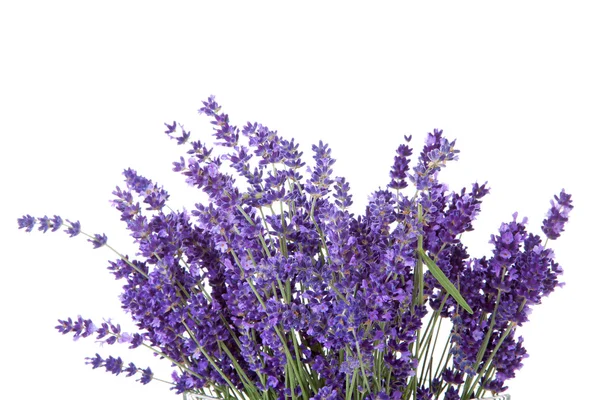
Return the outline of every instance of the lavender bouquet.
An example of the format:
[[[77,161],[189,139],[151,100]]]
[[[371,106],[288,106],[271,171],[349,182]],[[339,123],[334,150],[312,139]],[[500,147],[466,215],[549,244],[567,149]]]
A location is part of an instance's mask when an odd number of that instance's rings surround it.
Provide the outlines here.
[[[187,157],[174,162],[174,170],[184,175],[187,183],[205,191],[208,200],[191,210],[175,211],[167,206],[168,193],[160,186],[130,169],[124,171],[126,187],[115,189],[113,202],[140,250],[134,257],[124,256],[108,244],[106,235],[83,233],[80,223],[54,216],[37,218],[27,215],[18,220],[19,228],[58,231],[62,226],[69,236],[85,235],[95,248],[108,247],[119,256],[107,267],[116,278],[124,281],[121,303],[140,331],[123,333],[119,325],[108,321],[97,324],[85,318],[59,320],[58,331],[78,337],[93,337],[108,344],[123,343],[132,348],[145,347],[173,366],[171,378],[155,378],[152,371],[111,356],[88,357],[87,363],[117,375],[137,376],[140,382],[163,381],[184,398],[328,400],[333,399],[427,399],[462,400],[505,392],[505,381],[513,377],[527,354],[521,337],[515,337],[515,329],[527,321],[531,308],[558,286],[561,270],[546,242],[559,237],[572,207],[571,196],[562,191],[554,200],[541,228],[546,238],[527,232],[525,219],[505,222],[491,239],[493,251],[490,257],[471,258],[460,236],[471,229],[483,198],[489,191],[485,184],[453,192],[437,180],[438,172],[460,152],[438,129],[429,134],[412,170],[408,165],[413,150],[405,143],[397,148],[387,188],[372,193],[364,214],[356,217],[348,211],[353,201],[347,180],[333,176],[331,149],[325,144],[312,145],[314,164],[306,169],[297,144],[254,122],[238,129],[211,96],[199,111],[211,118],[220,152],[199,141],[190,141],[190,133],[177,123],[165,124],[167,136],[188,147]]]

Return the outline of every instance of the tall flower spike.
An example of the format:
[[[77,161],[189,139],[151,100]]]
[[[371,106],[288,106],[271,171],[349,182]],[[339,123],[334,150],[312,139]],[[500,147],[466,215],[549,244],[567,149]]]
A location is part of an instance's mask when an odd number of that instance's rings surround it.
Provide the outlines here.
[[[350,186],[348,182],[342,177],[336,177],[334,186],[335,192],[332,196],[336,199],[335,204],[340,208],[344,209],[350,207],[352,204],[352,196],[350,193]]]
[[[563,188],[560,194],[554,196],[554,200],[551,200],[551,207],[547,214],[547,218],[543,221],[542,230],[551,241],[557,239],[564,230],[564,226],[568,220],[569,213],[573,209],[571,195],[566,193]]]
[[[412,150],[407,144],[401,144],[396,151],[396,155],[394,158],[394,163],[390,172],[391,181],[387,186],[392,189],[399,190],[404,188],[408,186],[406,179],[409,168],[410,159],[409,156],[412,155]]]
[[[321,141],[319,141],[319,145],[313,145],[312,148],[313,152],[315,153],[313,157],[316,163],[306,188],[307,193],[316,196],[325,196],[329,191],[329,186],[334,182],[331,178],[332,171],[331,166],[335,163],[335,159],[331,158],[331,149]]]
[[[425,145],[419,157],[419,162],[414,168],[414,174],[410,176],[411,181],[414,183],[418,190],[424,190],[434,186],[437,182],[437,173],[445,166],[447,161],[459,159],[457,155],[460,151],[455,148],[455,140],[451,142],[442,136],[443,130],[434,129],[434,133],[428,133]]]
[[[218,139],[223,140],[218,143],[219,145],[229,147],[236,147],[239,139],[239,131],[237,127],[229,124],[229,115],[220,112],[221,108],[214,100],[214,96],[210,96],[207,102],[203,102],[204,106],[197,111],[201,114],[205,114],[214,118],[211,122],[215,126],[213,135]]]
[[[128,168],[123,173],[128,189],[129,189],[137,193],[142,198],[144,203],[148,204],[147,210],[158,210],[162,209],[169,198],[168,192],[156,184],[153,184],[152,181],[138,174],[135,170]],[[122,198],[119,188],[117,186],[117,191],[112,193]]]

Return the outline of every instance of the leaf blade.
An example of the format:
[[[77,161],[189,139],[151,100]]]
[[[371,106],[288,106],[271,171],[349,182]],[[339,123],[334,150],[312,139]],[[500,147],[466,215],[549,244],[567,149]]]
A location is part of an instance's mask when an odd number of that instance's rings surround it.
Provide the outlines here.
[[[432,274],[436,279],[448,293],[450,295],[455,299],[458,304],[470,314],[473,314],[473,311],[458,290],[429,256],[425,253],[423,249],[419,248],[417,252]]]

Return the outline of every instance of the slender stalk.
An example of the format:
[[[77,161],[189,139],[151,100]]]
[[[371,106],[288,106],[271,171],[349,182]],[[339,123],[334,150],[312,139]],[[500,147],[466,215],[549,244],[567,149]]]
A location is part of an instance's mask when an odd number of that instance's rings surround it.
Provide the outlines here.
[[[473,370],[477,371],[482,360],[486,350],[495,326],[495,319],[500,301],[502,291],[498,289],[495,302],[494,308],[490,319],[490,323],[487,331],[483,341],[478,352],[476,360],[473,366]],[[473,385],[477,384],[477,380],[473,381],[472,375],[465,380],[465,386],[461,400],[467,400],[471,394],[473,390],[472,383]],[[504,275],[506,267],[503,267],[502,273],[501,284],[504,280]],[[481,374],[484,368],[482,368],[480,373],[477,379],[479,379]]]
[[[321,240],[323,248],[326,254],[327,260],[330,260],[330,257],[326,241],[326,239],[322,231],[318,225],[315,218],[314,213],[317,198],[313,197],[312,199],[310,213],[310,218],[314,225]]]
[[[440,377],[443,372],[447,366],[451,357],[451,353],[449,351],[450,345],[451,335],[448,335],[442,354],[440,357],[440,364],[439,362],[438,367],[436,370],[434,374],[435,377]],[[441,363],[441,360],[444,359],[444,354],[445,356],[447,352],[447,354],[443,367]]]
[[[346,391],[346,400],[352,400],[353,398],[353,393],[358,391],[357,390],[357,379],[358,371],[355,369],[353,372],[349,390]],[[357,394],[354,398],[358,398]]]
[[[307,389],[304,384],[305,380],[301,379],[300,373],[287,346],[287,342],[277,326],[272,327],[280,340],[285,353],[288,364],[291,364],[294,373],[302,389],[302,393],[304,400],[308,400],[308,396]],[[241,264],[241,263],[234,250],[230,250],[230,252],[234,258],[235,261],[242,273],[242,278],[245,279],[255,296],[265,311],[267,309],[266,305],[264,301],[256,289],[253,283],[249,278],[244,276],[243,270]]]
[[[482,382],[485,383],[491,380],[495,371],[495,367],[490,367],[486,372],[484,378],[483,376]],[[480,385],[475,395],[478,398],[485,394],[488,390],[485,390],[483,385]]]
[[[219,374],[227,383],[231,389],[236,395],[236,398],[244,399],[243,395],[239,392],[235,386],[219,367],[213,359],[200,344],[193,333],[189,328],[185,322],[186,321],[182,321],[182,323],[186,329],[186,330],[201,352],[207,360]]]
[[[222,341],[218,339],[218,344],[221,349],[225,352],[231,361],[234,366],[234,368],[238,374],[243,385],[246,390],[246,394],[252,399],[259,399],[260,397],[258,390],[252,381],[241,367],[237,361],[237,360]]]
[[[516,326],[516,322],[512,322],[509,326],[503,333],[498,342],[479,373],[477,377],[476,382],[480,380],[484,372],[490,365],[497,352],[506,338],[510,333]],[[469,395],[473,392],[473,388],[471,388],[471,392]]]
[[[267,244],[262,234],[258,234],[260,235],[258,237],[265,252],[267,256],[267,257],[271,257],[271,255]],[[251,218],[241,207],[241,206],[237,205],[236,207],[242,214],[245,218],[252,226],[256,226],[256,225]],[[264,221],[267,222],[264,219],[264,214],[262,214],[262,208],[260,211]],[[266,227],[266,228],[268,232],[268,227]]]
[[[364,366],[364,363],[358,340],[354,329],[352,329],[353,337],[354,335],[356,349],[363,378],[363,383],[366,387],[369,393],[371,393],[371,389],[368,380]]]
[[[146,278],[148,278],[148,275],[135,266],[127,257],[118,251],[107,243],[106,243],[102,246],[109,249],[115,253],[120,259],[126,263],[137,272]],[[85,232],[80,230],[80,234],[81,234],[87,237],[93,241],[96,241],[96,237]],[[72,229],[74,225],[72,225],[67,222],[62,222],[66,225],[69,225]]]

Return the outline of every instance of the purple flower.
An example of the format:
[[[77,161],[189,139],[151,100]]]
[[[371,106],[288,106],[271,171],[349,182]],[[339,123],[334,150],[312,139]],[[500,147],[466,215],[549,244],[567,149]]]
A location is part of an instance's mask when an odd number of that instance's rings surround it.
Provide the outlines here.
[[[62,225],[63,223],[62,217],[56,215],[51,219],[46,216],[43,217],[38,219],[40,227],[39,225],[38,229],[41,231],[45,233],[49,228],[53,232],[57,231]]]
[[[150,368],[149,367],[143,370],[142,371],[142,376],[139,380],[141,383],[145,385],[149,383],[153,378],[153,374]]]
[[[336,200],[335,201],[336,206],[343,209],[350,207],[352,204],[352,196],[350,193],[350,187],[348,182],[343,178],[336,178],[334,186],[335,192],[333,196]]]
[[[139,195],[148,206],[147,210],[161,210],[164,206],[169,197],[168,192],[154,184],[148,179],[140,175],[132,169],[128,169],[123,172],[128,189],[133,191]],[[124,214],[122,219],[127,220],[126,215],[135,215],[138,213],[137,206],[133,205],[133,200],[130,193],[123,192],[117,187],[114,193],[118,199],[112,203]],[[131,209],[132,205],[136,208]]]
[[[451,387],[445,392],[444,399],[445,400],[458,400],[461,398],[457,389],[453,387]]]
[[[457,160],[459,151],[454,148],[455,141],[450,142],[446,138],[442,136],[443,130],[434,129],[434,133],[428,133],[426,143],[419,157],[418,163],[413,169],[414,173],[408,176],[418,190],[424,190],[431,187],[437,183],[437,173],[446,165],[447,161]]]
[[[55,327],[60,333],[66,334],[69,333],[74,333],[73,339],[77,340],[81,337],[87,337],[97,332],[97,328],[90,319],[84,319],[80,316],[79,316],[74,322],[70,317],[66,320],[58,320],[60,324]]]
[[[120,357],[116,358],[109,356],[104,362],[104,366],[107,372],[111,372],[112,374],[119,375],[122,371],[123,366],[123,362],[121,358]]]
[[[331,148],[322,142],[312,146],[314,163],[305,178],[301,173],[305,164],[297,143],[254,121],[238,129],[211,95],[198,112],[209,117],[216,143],[214,148],[192,138],[180,123],[165,123],[167,136],[189,146],[173,165],[187,183],[203,191],[190,211],[168,208],[169,192],[131,168],[124,171],[125,186],[114,188],[112,202],[137,246],[135,254],[110,260],[106,269],[122,283],[121,305],[139,329],[135,332],[123,332],[120,325],[107,320],[98,325],[80,316],[58,321],[57,331],[77,338],[94,336],[101,344],[148,347],[177,367],[171,388],[177,393],[198,392],[208,388],[224,396],[237,396],[236,390],[251,397],[288,398],[292,396],[331,400],[357,396],[369,400],[398,400],[405,398],[458,400],[482,389],[500,393],[528,355],[515,329],[525,323],[532,308],[557,287],[562,269],[540,237],[526,230],[526,220],[505,222],[491,238],[492,251],[490,256],[472,257],[462,239],[462,234],[471,231],[489,187],[478,184],[454,192],[438,180],[438,172],[459,155],[454,143],[436,129],[427,135],[424,147],[411,168],[410,136],[397,148],[387,187],[371,192],[363,215],[349,213],[352,197],[347,179],[334,176]],[[153,372],[109,355],[106,359],[97,354],[85,363],[116,375],[136,376],[143,385],[153,380]],[[541,230],[553,240],[562,232],[572,206],[570,196],[563,191],[555,199]],[[427,341],[444,321],[452,326],[443,368],[421,365],[432,359]],[[19,228],[31,232],[36,225],[41,232],[58,231],[64,222],[60,216],[35,218],[27,214],[17,220]],[[437,269],[456,287],[473,310],[472,315],[458,305]],[[107,235],[83,233],[96,249],[107,244]],[[64,231],[72,237],[81,233],[80,223],[66,220]],[[417,191],[408,195],[401,191],[411,183]]]
[[[200,114],[205,114],[209,116],[213,116],[220,111],[220,107],[214,100],[215,96],[211,95],[206,102],[203,102],[204,106],[198,110],[199,115]]]
[[[123,371],[127,373],[126,376],[128,377],[132,376],[138,372],[138,368],[132,363],[130,362],[127,368],[124,368]]]
[[[94,236],[92,239],[88,239],[88,241],[92,243],[94,248],[99,248],[103,246],[107,243],[107,237],[105,234],[99,235],[101,234],[94,234]]]
[[[408,146],[404,144],[401,144],[396,151],[396,155],[394,158],[394,163],[390,172],[391,181],[388,185],[389,188],[399,190],[404,188],[408,186],[406,179],[410,161],[409,156],[412,155],[412,149]],[[408,141],[407,142],[411,139],[404,138]]]
[[[337,398],[337,391],[328,386],[323,386],[318,392],[315,396],[311,397],[311,399],[309,400],[336,400]]]
[[[553,240],[557,239],[564,230],[564,226],[568,220],[569,213],[573,209],[571,195],[566,193],[563,189],[559,195],[555,195],[553,201],[551,201],[551,208],[548,212],[547,217],[543,222],[542,226],[542,230],[548,238]]]
[[[25,228],[26,232],[31,232],[35,226],[37,221],[38,226],[38,230],[44,232],[45,234],[49,228],[53,232],[57,231],[62,226],[63,222],[62,217],[55,215],[52,219],[46,216],[38,218],[33,217],[30,215],[26,215],[18,219],[19,229]]]
[[[306,186],[305,189],[308,194],[319,197],[329,193],[329,186],[334,182],[331,178],[332,171],[331,166],[336,162],[331,156],[331,150],[327,145],[320,141],[318,146],[313,144],[312,149],[315,154],[313,157],[316,163],[316,164],[312,171],[311,177]]]
[[[167,131],[165,131],[165,133],[170,135],[170,134],[175,132],[176,128],[177,125],[175,121],[173,121],[172,125],[169,125],[166,123],[163,124],[167,127]]]
[[[36,223],[36,218],[31,216],[32,215],[26,215],[18,219],[19,230],[20,229],[25,228],[26,233],[27,232],[31,232],[33,229]]]
[[[68,220],[66,221],[71,225],[64,231],[71,237],[77,236],[81,231],[81,226],[79,221],[73,222],[72,222]]]
[[[181,136],[175,137],[171,136],[176,132],[177,125],[175,121],[174,120],[172,125],[165,123],[164,124],[167,128],[168,129],[164,132],[172,139],[176,139],[178,145],[180,145],[185,144],[188,140],[191,134],[192,133],[188,131],[186,132],[183,126],[179,124],[179,126],[181,130]]]
[[[95,369],[100,367],[104,365],[104,360],[97,352],[94,358],[86,358],[86,364],[92,365],[92,368]]]

